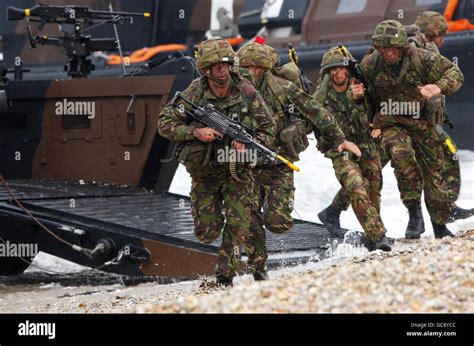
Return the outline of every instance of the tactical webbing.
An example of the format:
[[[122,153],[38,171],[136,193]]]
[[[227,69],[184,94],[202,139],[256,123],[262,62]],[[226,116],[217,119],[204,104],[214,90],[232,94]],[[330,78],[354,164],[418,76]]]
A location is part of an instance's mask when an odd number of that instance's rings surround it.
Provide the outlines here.
[[[277,98],[283,107],[288,103],[288,100],[286,95],[283,89],[278,83],[276,79],[271,73],[270,71],[266,71],[264,75],[264,77],[273,93]]]
[[[426,81],[424,77],[424,71],[423,66],[417,52],[416,46],[414,43],[410,43],[409,53],[410,59],[411,62],[415,69],[415,70],[420,77],[426,85]]]
[[[286,93],[282,87],[278,82],[276,78],[270,71],[266,71],[265,80],[273,94],[275,95],[279,102],[278,112],[280,117],[282,117],[286,127],[291,123],[292,115],[285,117],[284,114],[287,113],[287,105],[292,103],[287,97]]]
[[[326,99],[329,92],[331,86],[329,74],[325,74],[319,87],[317,90],[315,99],[319,104],[324,105],[324,103]]]
[[[366,71],[365,71],[369,80],[373,77],[374,72],[376,68],[378,68],[377,63],[378,65],[379,61],[380,54],[378,50],[374,50],[368,57],[370,60],[367,62],[366,67]]]

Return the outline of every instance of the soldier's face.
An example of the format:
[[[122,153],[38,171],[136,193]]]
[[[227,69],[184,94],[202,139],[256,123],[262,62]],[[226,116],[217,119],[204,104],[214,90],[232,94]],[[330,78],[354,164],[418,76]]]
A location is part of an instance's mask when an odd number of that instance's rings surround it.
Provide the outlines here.
[[[381,47],[380,51],[386,63],[390,65],[396,64],[400,60],[401,54],[401,48],[395,47]]]
[[[348,71],[346,67],[335,67],[330,70],[329,74],[332,81],[335,85],[337,85],[341,86],[346,84],[348,80],[349,75]]]
[[[252,76],[255,85],[258,84],[258,83],[262,77],[264,72],[264,69],[260,67],[250,66],[252,67],[248,67],[248,69]]]
[[[217,63],[213,65],[212,65],[210,69],[209,70],[209,78],[220,85],[224,85],[229,81],[230,77],[230,73],[231,65],[228,63]]]
[[[443,36],[437,36],[432,38],[432,42],[439,48],[444,44],[444,40]]]

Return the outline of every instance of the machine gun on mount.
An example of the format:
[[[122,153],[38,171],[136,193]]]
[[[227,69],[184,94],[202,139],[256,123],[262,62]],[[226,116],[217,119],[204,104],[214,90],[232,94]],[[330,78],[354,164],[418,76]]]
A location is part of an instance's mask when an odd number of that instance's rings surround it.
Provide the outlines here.
[[[133,17],[150,17],[149,13],[103,11],[90,10],[87,6],[61,6],[37,5],[28,9],[19,9],[12,6],[7,6],[7,16],[10,21],[17,20],[21,20],[26,18],[27,22],[26,26],[31,48],[35,48],[39,45],[48,45],[59,46],[63,48],[65,53],[68,57],[65,67],[67,74],[73,78],[86,78],[95,68],[88,56],[95,51],[111,51],[120,50],[120,45],[118,37],[114,38],[96,39],[83,35],[82,32],[106,23],[121,24],[126,20],[133,24]],[[39,30],[41,31],[47,23],[57,23],[64,36],[62,37],[33,35],[30,22],[39,22]],[[83,25],[90,25],[83,29]]]

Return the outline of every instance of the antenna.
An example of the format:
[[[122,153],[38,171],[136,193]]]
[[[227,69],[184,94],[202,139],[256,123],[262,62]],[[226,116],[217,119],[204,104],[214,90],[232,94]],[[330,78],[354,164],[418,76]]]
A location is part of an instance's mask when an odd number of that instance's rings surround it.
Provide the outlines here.
[[[114,16],[113,12],[113,8],[112,4],[109,4],[109,9],[111,13],[113,20],[113,25],[116,41],[119,53],[121,59],[121,63],[124,75],[126,74],[126,70],[124,61],[122,49],[118,32],[116,24],[116,20],[120,17],[116,16]]]

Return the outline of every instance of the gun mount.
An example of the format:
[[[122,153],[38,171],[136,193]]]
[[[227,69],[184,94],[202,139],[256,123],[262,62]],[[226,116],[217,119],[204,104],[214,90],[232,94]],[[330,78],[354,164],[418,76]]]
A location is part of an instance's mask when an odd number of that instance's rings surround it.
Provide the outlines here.
[[[12,6],[7,6],[7,16],[10,21],[17,20],[21,20],[26,18],[27,22],[26,26],[31,48],[35,48],[39,45],[52,45],[62,47],[68,58],[65,67],[67,74],[73,78],[86,78],[95,68],[88,56],[95,51],[116,51],[119,47],[118,38],[93,39],[89,36],[83,35],[83,31],[108,23],[117,24],[121,24],[127,21],[133,24],[133,17],[150,17],[149,13],[102,11],[91,10],[87,7],[83,6],[59,6],[37,5],[29,9],[19,9]],[[59,29],[64,35],[61,37],[34,35],[31,28],[31,22],[39,22],[39,31],[41,31],[47,23],[58,23]]]

